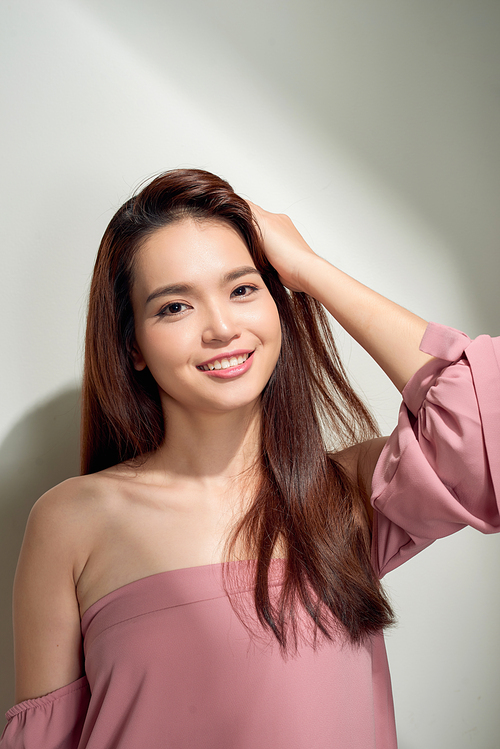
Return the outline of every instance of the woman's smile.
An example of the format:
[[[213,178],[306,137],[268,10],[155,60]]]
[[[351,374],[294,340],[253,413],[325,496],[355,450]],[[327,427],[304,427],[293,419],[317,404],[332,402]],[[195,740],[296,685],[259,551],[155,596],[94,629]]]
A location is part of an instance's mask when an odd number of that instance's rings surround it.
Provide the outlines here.
[[[236,351],[223,354],[196,367],[201,371],[206,372],[215,377],[227,378],[239,376],[248,370],[252,363],[252,358],[253,352],[243,352]]]

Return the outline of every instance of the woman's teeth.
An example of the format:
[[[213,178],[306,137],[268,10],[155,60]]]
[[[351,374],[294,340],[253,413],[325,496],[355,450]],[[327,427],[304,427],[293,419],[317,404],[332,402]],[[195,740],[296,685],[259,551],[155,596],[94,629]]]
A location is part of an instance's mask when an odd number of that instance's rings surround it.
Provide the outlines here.
[[[236,366],[242,363],[247,360],[250,354],[249,353],[240,355],[213,361],[205,365],[200,366],[199,369],[204,371],[225,369]]]

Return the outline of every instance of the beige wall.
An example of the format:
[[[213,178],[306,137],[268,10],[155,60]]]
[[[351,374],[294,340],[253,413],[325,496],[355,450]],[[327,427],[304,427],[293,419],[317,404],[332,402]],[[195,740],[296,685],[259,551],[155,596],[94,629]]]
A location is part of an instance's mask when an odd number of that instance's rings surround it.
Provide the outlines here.
[[[316,249],[341,267],[425,317],[464,329],[470,334],[499,333],[500,148],[499,143],[500,5],[482,0],[405,0],[262,0],[177,3],[164,0],[2,0],[1,9],[2,150],[0,307],[2,338],[0,433],[0,694],[3,710],[11,704],[10,587],[28,508],[45,489],[77,471],[77,413],[86,291],[99,238],[114,210],[143,178],[162,169],[191,165],[208,168],[226,177],[238,190],[272,210],[289,212]],[[388,581],[400,616],[400,627],[388,637],[401,749],[493,748],[500,736],[498,639],[500,612],[497,578],[500,540],[467,531],[441,542],[390,576]],[[356,383],[367,395],[386,432],[394,426],[399,397],[360,350],[339,333],[343,351]]]

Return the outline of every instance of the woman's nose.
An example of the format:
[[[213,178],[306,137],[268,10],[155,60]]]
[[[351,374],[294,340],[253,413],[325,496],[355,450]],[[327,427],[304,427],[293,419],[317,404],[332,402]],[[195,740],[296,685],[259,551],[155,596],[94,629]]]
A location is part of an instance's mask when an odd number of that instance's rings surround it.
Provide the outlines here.
[[[231,310],[217,306],[212,308],[208,311],[204,329],[202,335],[202,339],[204,343],[210,343],[216,341],[225,343],[239,336],[240,332],[234,315]]]

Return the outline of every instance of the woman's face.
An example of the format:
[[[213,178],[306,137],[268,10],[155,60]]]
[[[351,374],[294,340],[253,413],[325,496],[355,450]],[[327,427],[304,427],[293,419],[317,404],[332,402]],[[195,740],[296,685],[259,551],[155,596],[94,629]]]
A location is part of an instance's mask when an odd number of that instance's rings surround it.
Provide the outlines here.
[[[206,412],[225,412],[255,404],[275,368],[281,345],[281,326],[276,305],[254,264],[245,243],[237,232],[224,222],[185,219],[160,229],[150,236],[140,250],[135,260],[132,296],[135,324],[134,366],[138,370],[148,367],[159,387],[164,413],[176,408]]]

